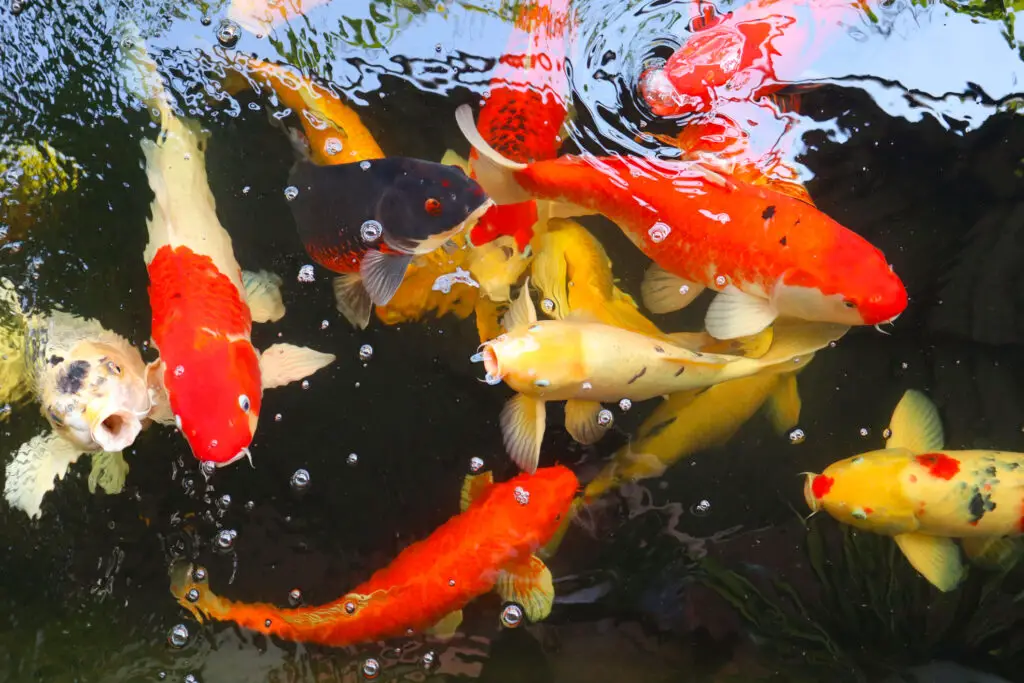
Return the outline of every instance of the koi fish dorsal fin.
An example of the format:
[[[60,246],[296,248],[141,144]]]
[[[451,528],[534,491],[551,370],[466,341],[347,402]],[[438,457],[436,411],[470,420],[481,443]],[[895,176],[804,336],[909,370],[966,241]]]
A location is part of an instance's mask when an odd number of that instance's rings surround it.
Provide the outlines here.
[[[494,483],[493,473],[489,472],[485,472],[478,475],[468,475],[464,481],[461,492],[460,505],[460,511],[464,512],[470,507],[472,503],[480,498]]]
[[[513,303],[510,307],[502,320],[502,325],[507,331],[511,331],[519,326],[532,324],[537,322],[537,317],[536,310],[529,292],[530,278],[527,277],[518,295]]]
[[[77,461],[83,451],[53,431],[43,435],[38,435],[21,445],[12,461],[7,465],[4,495],[9,505],[22,510],[32,518],[38,517],[41,513],[41,505],[44,495],[55,487],[55,479],[63,479],[70,465]]]
[[[462,609],[449,613],[433,626],[427,629],[427,633],[441,640],[447,640],[453,637],[463,618]]]
[[[570,399],[565,403],[565,427],[574,440],[585,445],[593,444],[600,440],[610,428],[610,424],[602,425],[599,421],[599,416],[602,406],[601,402]]]
[[[932,536],[915,532],[894,535],[895,541],[912,566],[940,591],[947,592],[955,588],[964,577],[964,568],[959,556],[959,549],[951,538]]]
[[[503,601],[515,603],[522,607],[525,615],[531,622],[541,621],[549,615],[553,604],[554,594],[553,581],[550,571],[540,559],[533,554],[523,561],[518,561],[503,568],[500,572],[496,585],[496,589]]]
[[[283,343],[279,343],[267,348],[261,355],[259,360],[262,385],[264,390],[279,387],[300,380],[333,363],[336,358],[334,354],[327,354],[307,348]]]
[[[907,390],[897,405],[889,424],[891,435],[886,441],[886,448],[905,448],[915,453],[923,453],[940,450],[944,447],[944,437],[942,423],[936,407],[924,394],[916,390]]]
[[[468,176],[470,172],[469,161],[451,149],[447,149],[441,158],[440,163],[461,168]]]
[[[247,271],[242,271],[242,281],[245,289],[247,302],[253,321],[261,323],[270,322],[276,322],[284,317],[286,310],[280,290],[282,282],[281,277],[269,271],[261,270],[257,272]]]

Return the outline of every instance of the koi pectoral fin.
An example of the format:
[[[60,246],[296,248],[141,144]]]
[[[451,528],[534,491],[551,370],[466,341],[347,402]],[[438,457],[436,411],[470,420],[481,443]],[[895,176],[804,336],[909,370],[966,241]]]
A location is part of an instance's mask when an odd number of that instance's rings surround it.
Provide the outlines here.
[[[245,288],[246,300],[250,310],[252,320],[259,323],[276,322],[284,317],[286,310],[280,290],[282,282],[280,276],[265,270],[256,272],[242,271],[242,281]]]
[[[771,423],[776,433],[781,435],[795,427],[798,422],[801,409],[801,401],[798,390],[796,373],[790,373],[781,377],[769,397],[765,409]]]
[[[955,588],[964,577],[964,566],[960,559],[959,549],[951,538],[937,537],[914,532],[895,535],[895,541],[912,566],[940,591],[947,592]]]
[[[886,448],[905,448],[916,453],[923,453],[941,450],[944,444],[944,437],[942,423],[936,407],[923,393],[915,390],[907,390],[895,408],[889,426],[892,435],[886,440]]]
[[[706,314],[705,325],[709,334],[718,339],[733,339],[757,334],[770,325],[779,314],[767,299],[746,294],[733,287],[718,294],[711,303]]]
[[[682,309],[689,305],[705,289],[703,285],[687,280],[668,272],[656,264],[652,264],[645,273],[641,287],[641,297],[645,308],[656,314],[664,314]]]
[[[546,423],[546,414],[544,401],[522,394],[518,394],[506,403],[500,415],[500,422],[505,446],[513,462],[522,470],[532,474],[536,471]]]
[[[263,390],[279,387],[300,380],[333,363],[336,358],[334,354],[321,353],[315,350],[284,343],[279,343],[271,346],[262,353],[259,360],[262,384]]]
[[[358,329],[365,329],[368,325],[371,313],[372,301],[363,283],[362,278],[358,273],[339,275],[333,280],[332,285],[337,310],[344,316],[349,323]]]
[[[63,479],[69,468],[84,452],[59,435],[55,432],[50,432],[44,435],[38,435],[20,446],[14,458],[6,467],[6,478],[4,488],[4,496],[11,507],[20,509],[34,519],[41,514],[41,506],[44,496],[55,487],[56,480]]]
[[[427,633],[441,640],[448,640],[454,636],[463,619],[463,615],[462,610],[457,610],[448,614],[433,626],[427,629]]]
[[[532,555],[524,561],[507,566],[499,574],[496,589],[503,601],[516,603],[522,607],[525,615],[530,621],[535,622],[542,620],[550,614],[554,597],[553,581],[550,571],[538,557]]]
[[[91,493],[95,493],[97,486],[109,495],[115,495],[122,492],[126,478],[130,468],[121,451],[115,452],[102,452],[93,454],[91,460],[91,469],[88,481],[88,488]]]
[[[367,251],[363,258],[360,268],[362,283],[371,301],[375,304],[381,306],[386,305],[392,298],[404,279],[407,269],[413,258],[412,254],[386,254],[378,250],[372,249]]]
[[[537,314],[529,291],[530,283],[529,276],[525,281],[518,296],[509,308],[502,320],[502,325],[506,331],[511,331],[519,326],[531,324],[537,322]]]
[[[609,429],[610,425],[601,425],[598,418],[602,407],[600,402],[569,399],[565,405],[565,425],[568,432],[577,442],[587,445],[595,443],[601,439]]]
[[[460,511],[465,512],[475,500],[477,500],[488,489],[494,484],[494,480],[493,473],[488,471],[478,475],[469,475],[465,478],[461,492],[460,503]]]

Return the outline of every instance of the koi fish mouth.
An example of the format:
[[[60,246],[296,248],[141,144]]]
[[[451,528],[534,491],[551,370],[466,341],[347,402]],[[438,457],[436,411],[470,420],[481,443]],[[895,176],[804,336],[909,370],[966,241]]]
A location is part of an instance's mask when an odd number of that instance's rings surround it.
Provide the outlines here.
[[[480,350],[469,359],[474,363],[483,362],[486,375],[483,381],[491,385],[500,383],[504,377],[498,357],[497,353],[493,347],[494,342],[499,340],[494,340],[481,345]]]
[[[822,505],[821,501],[815,494],[813,483],[816,474],[812,472],[805,472],[800,474],[805,477],[804,491],[803,491],[806,504],[811,509],[812,513],[816,513],[822,509]]]
[[[91,424],[90,433],[91,439],[106,452],[115,452],[123,450],[133,443],[141,431],[142,425],[140,417],[145,417],[145,411],[141,416],[129,410],[110,410],[98,414]]]
[[[891,333],[886,331],[882,329],[881,325],[893,325],[897,318],[899,318],[901,314],[899,313],[889,319],[881,322],[874,325],[874,328],[881,333],[890,337]]]

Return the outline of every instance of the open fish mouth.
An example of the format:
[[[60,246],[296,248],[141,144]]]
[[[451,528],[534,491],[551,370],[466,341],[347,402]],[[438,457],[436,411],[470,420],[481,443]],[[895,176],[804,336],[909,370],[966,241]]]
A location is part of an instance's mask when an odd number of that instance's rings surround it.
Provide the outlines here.
[[[129,410],[114,410],[98,416],[90,430],[91,439],[106,452],[117,452],[133,444],[141,430],[142,424],[139,416]]]
[[[483,381],[492,385],[500,383],[503,379],[503,375],[497,353],[493,347],[493,342],[487,342],[481,345],[480,350],[470,358],[471,362],[483,362],[485,370],[485,377]]]
[[[818,512],[822,506],[820,499],[815,496],[813,488],[813,482],[816,474],[812,472],[803,472],[801,476],[805,476],[804,493],[805,501],[812,512],[812,514]]]

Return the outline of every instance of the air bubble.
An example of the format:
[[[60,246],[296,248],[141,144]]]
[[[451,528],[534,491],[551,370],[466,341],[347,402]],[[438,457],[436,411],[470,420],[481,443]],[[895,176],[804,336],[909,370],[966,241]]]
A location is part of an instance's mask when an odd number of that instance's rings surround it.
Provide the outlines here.
[[[614,421],[614,417],[610,410],[602,409],[598,413],[596,419],[598,425],[602,427],[610,427]]]
[[[331,137],[324,142],[324,152],[329,156],[335,156],[341,152],[343,148],[342,142],[337,138]]]
[[[471,473],[476,474],[480,472],[484,467],[485,463],[484,463],[483,459],[473,456],[470,461],[470,469]]]
[[[174,370],[174,376],[176,377],[180,377],[184,375],[185,370],[183,365],[177,365]]]
[[[203,461],[200,466],[201,471],[207,481],[212,477],[216,470],[216,464],[211,461]]]
[[[311,283],[315,281],[314,267],[310,264],[301,265],[297,278],[298,282],[303,283]]]
[[[231,551],[238,533],[234,530],[230,529],[225,529],[218,532],[215,541],[217,549],[223,552]]]
[[[183,678],[184,683],[199,683],[197,678],[192,674],[191,673],[186,675],[184,679]]]
[[[706,499],[702,499],[692,506],[690,510],[693,515],[700,517],[706,516],[710,513],[711,507],[711,503]]]
[[[284,196],[287,201],[293,201],[299,195],[299,191],[297,187],[293,186],[287,186],[284,190]]]
[[[227,510],[232,502],[231,496],[228,494],[224,494],[218,499],[217,503],[217,507],[221,510]]]
[[[361,170],[367,170],[371,167],[371,163],[365,160],[360,162],[359,166],[360,166]]]
[[[581,386],[582,390],[590,390],[593,388],[591,383],[588,381],[584,381]]]
[[[290,482],[292,488],[297,491],[302,491],[308,488],[310,484],[310,473],[305,469],[297,469],[292,476]]]
[[[516,486],[514,490],[514,498],[517,503],[524,506],[529,503],[530,496],[529,492],[520,486]]]
[[[210,26],[212,23],[212,18],[208,15],[203,15],[200,20],[201,24],[204,26]]]
[[[226,19],[221,21],[217,28],[216,35],[218,41],[223,47],[230,48],[234,47],[240,38],[241,32],[239,25],[232,21]]]
[[[301,591],[297,588],[290,590],[288,597],[288,601],[291,607],[296,607],[300,605],[302,601],[302,595]]]
[[[555,311],[556,307],[555,302],[551,299],[545,298],[541,300],[541,308],[544,313],[548,315],[552,315]]]
[[[172,648],[181,649],[187,645],[189,637],[189,633],[187,627],[183,624],[177,624],[170,629],[167,638],[168,643]]]
[[[509,628],[515,628],[522,624],[524,617],[524,613],[522,608],[517,604],[513,603],[505,606],[501,614],[500,618],[502,626]]]
[[[190,602],[194,603],[198,601],[200,597],[200,591],[196,588],[191,588],[186,595],[186,599]]]
[[[796,428],[789,432],[789,439],[792,444],[801,444],[805,441],[806,437],[805,433],[801,428]]]
[[[207,573],[204,567],[198,566],[193,569],[192,576],[193,580],[197,582],[201,582],[205,581],[207,577]]]
[[[374,350],[372,346],[368,344],[365,344],[360,347],[358,354],[361,361],[367,362],[373,358]]]
[[[357,608],[354,602],[349,601],[345,603],[344,608],[348,615],[354,614]]]
[[[321,321],[320,328],[321,330],[325,330],[328,329],[329,325],[330,324],[328,320],[325,319]]]
[[[358,455],[355,453],[350,453],[346,459],[346,463],[350,466],[355,466],[358,462]]]
[[[630,410],[632,406],[632,401],[627,398],[622,398],[619,403],[619,407],[622,412],[626,412]]]
[[[378,677],[380,672],[380,664],[375,658],[368,658],[363,662],[362,671],[364,678],[372,680]]]
[[[671,232],[671,227],[665,223],[660,221],[651,226],[648,232],[651,241],[655,243],[659,243],[665,240]]]
[[[422,655],[420,662],[422,668],[429,670],[433,669],[438,664],[436,652],[429,650]]]
[[[690,289],[689,285],[684,284],[679,287],[679,293],[684,296],[687,295]]]
[[[865,427],[862,427],[859,429],[859,433],[861,437],[868,437],[870,433],[869,429]]]
[[[310,384],[308,380],[303,380],[300,385],[303,390],[308,390],[310,386]]]
[[[254,509],[255,505],[254,501],[250,501],[252,500],[246,502],[245,506],[245,510],[249,512],[250,512]]]
[[[715,279],[715,284],[719,287],[723,287],[726,285],[727,281],[726,277],[723,275],[718,275]]]
[[[882,433],[883,437],[887,440],[892,437],[892,432],[890,428],[885,428]]]
[[[360,226],[360,237],[365,242],[371,243],[376,241],[381,237],[383,230],[381,223],[375,220],[367,220]]]
[[[274,416],[274,421],[277,422],[281,422],[283,418],[282,414],[277,412]]]

